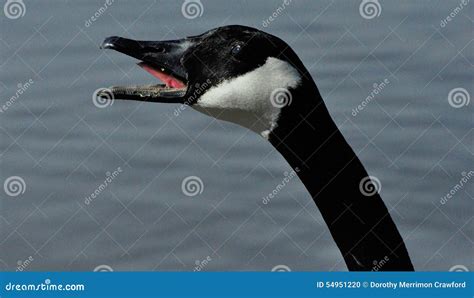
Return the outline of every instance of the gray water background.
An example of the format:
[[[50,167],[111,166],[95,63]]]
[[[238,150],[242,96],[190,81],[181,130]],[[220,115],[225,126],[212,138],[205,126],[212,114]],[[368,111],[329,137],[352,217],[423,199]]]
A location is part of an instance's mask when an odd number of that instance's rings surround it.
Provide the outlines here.
[[[262,138],[240,127],[211,119],[188,108],[175,117],[176,105],[116,101],[106,108],[97,108],[92,101],[93,90],[111,85],[154,82],[153,78],[136,66],[133,59],[112,51],[99,51],[98,46],[106,36],[117,35],[138,39],[171,39],[198,34],[215,27],[228,24],[241,24],[259,28],[281,37],[297,52],[313,76],[333,118],[370,173],[381,181],[381,194],[399,228],[417,270],[448,270],[456,264],[473,269],[473,189],[471,180],[443,205],[439,201],[459,183],[463,172],[473,171],[473,103],[455,109],[448,103],[448,93],[455,88],[464,88],[473,95],[473,2],[467,6],[442,28],[441,23],[461,1],[380,1],[380,15],[372,19],[364,19],[359,12],[360,1],[293,1],[265,28],[261,24],[281,6],[281,1],[202,1],[202,16],[188,20],[181,12],[182,1],[117,1],[89,26],[84,25],[105,2],[101,1],[25,1],[25,15],[13,21],[1,14],[0,37],[0,94],[2,105],[17,92],[18,85],[31,79],[35,82],[0,116],[0,182],[11,176],[21,176],[25,182],[24,193],[12,198],[1,190],[0,213],[0,270],[15,270],[23,265],[24,270],[92,270],[102,264],[115,270],[193,270],[197,262],[208,261],[202,270],[270,270],[277,265],[285,265],[294,270],[346,270],[344,263],[317,209],[300,181],[295,177],[266,205],[261,200],[276,188],[291,168]],[[181,188],[183,178],[197,175],[203,182],[202,194],[186,197]],[[123,171],[88,206],[83,201],[119,166]],[[355,117],[353,111],[385,78],[391,82]]]

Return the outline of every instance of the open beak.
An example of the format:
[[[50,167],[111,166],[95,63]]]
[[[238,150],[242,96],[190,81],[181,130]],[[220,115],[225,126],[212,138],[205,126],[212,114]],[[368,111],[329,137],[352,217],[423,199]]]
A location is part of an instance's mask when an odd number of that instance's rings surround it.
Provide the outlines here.
[[[112,49],[135,58],[141,61],[138,65],[162,82],[161,84],[133,86],[113,86],[98,93],[98,96],[109,98],[111,94],[114,99],[134,100],[154,102],[177,103],[184,103],[187,90],[187,73],[181,62],[189,41],[182,40],[166,41],[139,41],[113,36],[105,39],[100,47],[103,49]]]

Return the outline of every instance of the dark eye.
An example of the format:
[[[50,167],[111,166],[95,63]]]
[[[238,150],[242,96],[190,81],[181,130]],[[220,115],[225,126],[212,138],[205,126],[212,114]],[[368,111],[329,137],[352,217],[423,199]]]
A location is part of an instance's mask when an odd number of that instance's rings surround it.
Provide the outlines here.
[[[231,55],[235,55],[237,54],[241,51],[242,47],[240,44],[236,44],[238,45],[234,45],[231,52],[233,54]]]

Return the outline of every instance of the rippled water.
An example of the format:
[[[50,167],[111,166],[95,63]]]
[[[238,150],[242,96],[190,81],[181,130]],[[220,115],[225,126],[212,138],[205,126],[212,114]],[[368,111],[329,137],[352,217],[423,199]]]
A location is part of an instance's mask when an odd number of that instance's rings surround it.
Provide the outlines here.
[[[283,2],[266,1],[202,1],[202,16],[192,19],[183,18],[180,1],[144,1],[116,2],[92,20],[102,3],[93,1],[26,1],[25,15],[15,20],[1,16],[0,55],[0,92],[2,104],[7,103],[17,90],[27,88],[0,116],[1,182],[18,175],[24,182],[17,197],[1,192],[1,218],[0,269],[7,270],[90,270],[104,264],[116,270],[193,270],[198,263],[202,270],[270,270],[277,265],[285,265],[294,270],[346,270],[342,258],[310,197],[297,177],[266,205],[261,200],[282,181],[290,166],[259,136],[234,125],[216,121],[189,109],[176,116],[172,115],[177,106],[118,101],[102,110],[93,105],[92,94],[97,88],[115,84],[152,82],[153,78],[138,68],[129,57],[113,52],[100,51],[97,46],[106,36],[119,35],[139,39],[171,39],[200,33],[224,24],[243,24],[263,29],[284,39],[295,49],[311,72],[333,117],[371,175],[378,177],[382,184],[381,194],[404,237],[415,267],[419,270],[449,270],[454,264],[473,268],[472,180],[460,188],[456,188],[463,174],[473,170],[473,103],[455,108],[448,103],[448,94],[455,88],[463,88],[473,95],[473,4],[468,5],[441,27],[441,23],[461,1],[380,1],[379,15],[371,19],[364,19],[359,12],[360,1],[293,1],[264,29],[263,24]],[[198,176],[202,181],[202,193],[193,197],[185,196],[180,185],[187,176]],[[353,111],[385,80],[389,81],[362,110]],[[108,174],[114,177],[96,198],[86,200],[106,178]],[[442,205],[439,200],[453,189],[455,194]]]

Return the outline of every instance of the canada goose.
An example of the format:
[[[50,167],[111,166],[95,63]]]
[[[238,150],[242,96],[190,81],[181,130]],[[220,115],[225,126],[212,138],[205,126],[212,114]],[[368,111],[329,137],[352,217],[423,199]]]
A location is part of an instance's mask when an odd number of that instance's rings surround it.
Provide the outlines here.
[[[314,200],[343,256],[349,271],[370,271],[378,261],[385,260],[386,264],[377,270],[390,271],[410,271],[414,269],[404,243],[384,203],[378,193],[374,192],[369,196],[360,190],[361,183],[370,179],[365,169],[333,121],[310,74],[296,54],[284,41],[272,35],[250,27],[234,25],[217,28],[200,35],[172,41],[139,41],[116,37],[105,38],[101,48],[116,50],[140,60],[139,65],[165,84],[123,87],[113,87],[97,94],[102,97],[112,96],[116,99],[185,104],[200,112],[219,119],[236,123],[258,133],[275,147],[295,170]]]

